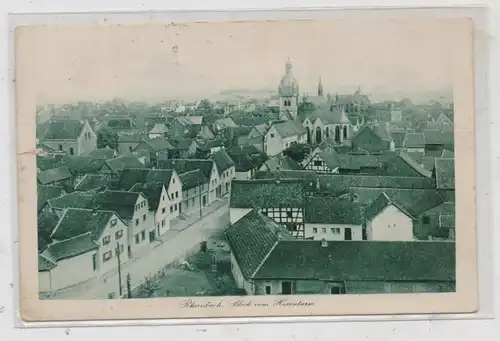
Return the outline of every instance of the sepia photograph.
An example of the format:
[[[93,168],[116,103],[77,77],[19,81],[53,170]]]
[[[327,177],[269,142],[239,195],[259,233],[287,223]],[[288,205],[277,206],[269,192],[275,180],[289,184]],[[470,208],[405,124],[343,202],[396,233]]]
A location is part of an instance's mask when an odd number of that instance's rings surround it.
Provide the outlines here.
[[[41,318],[43,308],[73,306],[72,318],[95,302],[111,307],[115,302],[130,314],[144,302],[157,302],[172,317],[182,317],[190,310],[197,316],[245,316],[267,316],[266,309],[299,315],[323,305],[316,313],[342,314],[338,301],[356,308],[373,299],[372,313],[390,309],[392,303],[411,297],[405,312],[438,312],[441,296],[443,311],[473,311],[476,303],[473,74],[472,53],[472,23],[465,19],[424,19],[299,20],[223,22],[171,22],[137,25],[65,26],[55,25],[19,27],[16,34],[19,188],[20,194],[21,300],[43,302],[35,315]]]

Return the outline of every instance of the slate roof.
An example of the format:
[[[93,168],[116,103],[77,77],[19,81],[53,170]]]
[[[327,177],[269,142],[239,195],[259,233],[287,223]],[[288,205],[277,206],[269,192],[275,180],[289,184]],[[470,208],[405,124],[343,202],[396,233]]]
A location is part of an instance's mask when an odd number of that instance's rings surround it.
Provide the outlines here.
[[[327,246],[322,247],[321,241],[298,240],[294,241],[279,241],[253,277],[255,279],[315,279],[333,281],[414,281],[418,282],[433,281],[456,281],[455,268],[456,260],[455,243],[451,242],[433,243],[424,241],[398,242],[370,241],[329,241]]]
[[[253,210],[227,229],[225,233],[225,237],[240,268],[245,279],[251,279],[262,263],[276,245],[280,239],[289,240],[294,239],[284,227],[278,224],[273,220],[263,215],[256,210]]]
[[[101,210],[112,211],[116,213],[120,218],[128,220],[132,219],[135,209],[135,205],[141,193],[136,192],[118,191],[113,191],[107,190],[107,191],[99,193],[95,196],[95,207]]]
[[[64,188],[63,188],[59,186],[41,185],[37,185],[37,211],[39,212],[44,206],[47,202],[48,200],[62,196],[65,192]]]
[[[425,141],[424,134],[422,133],[406,133],[406,135],[403,143],[404,147],[409,148],[424,148],[425,146]]]
[[[293,121],[287,121],[285,122],[277,123],[272,126],[276,129],[277,133],[283,138],[284,138],[297,135],[302,135],[307,134],[307,132],[305,128],[299,123],[301,122]]]
[[[85,123],[86,122],[82,120],[68,119],[59,119],[55,120],[50,120],[46,129],[43,133],[41,137],[42,140],[75,140],[79,138]]]
[[[230,208],[277,208],[281,207],[288,208],[302,208],[305,202],[305,193],[302,185],[299,181],[253,180],[233,180],[230,198]]]
[[[106,160],[105,163],[108,167],[111,170],[116,174],[117,174],[121,171],[126,168],[145,168],[144,164],[141,163],[137,157],[128,155],[124,155],[108,160]]]
[[[235,166],[235,162],[232,159],[224,149],[220,149],[220,150],[216,152],[212,155],[212,159],[214,160],[217,167],[220,172],[223,172],[228,169],[234,166]]]
[[[436,187],[439,189],[455,189],[455,175],[454,158],[435,158],[435,165]]]
[[[159,169],[174,169],[178,174],[182,174],[192,170],[200,169],[206,178],[211,179],[212,168],[215,164],[213,160],[197,159],[170,159],[166,160],[159,160]]]
[[[69,170],[68,167],[57,167],[59,168],[55,168],[43,171],[40,171],[37,175],[38,182],[43,185],[49,184],[60,181],[72,179],[72,175]]]
[[[161,199],[161,195],[164,187],[164,183],[144,183],[146,184],[136,183],[130,190],[130,192],[140,192],[145,196],[148,201],[149,205],[149,209],[156,211],[158,208],[159,203]]]
[[[95,189],[103,188],[112,186],[113,182],[109,180],[108,180],[107,176],[99,174],[86,174],[75,187],[74,190],[77,191],[89,191]]]
[[[309,197],[306,199],[305,212],[305,222],[313,224],[335,224],[358,225],[362,225],[364,221],[364,215],[363,206],[358,203],[349,201],[351,200],[320,197]]]
[[[66,259],[74,257],[98,249],[99,245],[92,239],[90,232],[72,238],[50,244],[42,251],[42,255],[48,258],[53,262],[57,262]]]
[[[86,174],[91,173],[97,173],[103,166],[106,160],[102,158],[96,158],[92,156],[86,155],[77,155],[69,156],[70,155],[64,157],[64,163],[68,168],[70,172],[74,175]]]
[[[182,184],[182,190],[188,190],[198,186],[201,184],[207,184],[209,181],[200,170],[196,169],[198,170],[193,170],[179,175],[180,180]]]
[[[307,114],[306,117],[314,124],[315,121],[319,119],[325,124],[329,125],[334,124],[350,124],[351,122],[347,116],[345,111],[337,109],[330,110],[329,107],[325,109],[317,109]]]
[[[51,238],[58,240],[65,240],[71,238],[90,232],[93,239],[96,240],[100,238],[107,224],[113,215],[113,212],[109,211],[105,211],[73,208],[66,209],[52,233]]]

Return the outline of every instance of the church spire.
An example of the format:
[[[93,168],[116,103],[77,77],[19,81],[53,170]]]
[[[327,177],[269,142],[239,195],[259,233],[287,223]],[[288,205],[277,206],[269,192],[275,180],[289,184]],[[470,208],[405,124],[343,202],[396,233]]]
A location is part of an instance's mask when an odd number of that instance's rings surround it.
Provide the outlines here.
[[[323,97],[323,87],[321,77],[319,77],[318,86],[318,96]]]

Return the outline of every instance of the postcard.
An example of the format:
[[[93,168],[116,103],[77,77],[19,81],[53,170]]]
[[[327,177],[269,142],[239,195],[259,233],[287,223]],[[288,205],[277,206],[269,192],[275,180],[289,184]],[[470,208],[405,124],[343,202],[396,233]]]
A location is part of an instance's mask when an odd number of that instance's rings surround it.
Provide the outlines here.
[[[475,207],[474,83],[473,22],[466,18],[413,17],[309,20],[170,22],[131,24],[19,26],[16,31],[16,93],[21,315],[25,321],[50,321],[183,318],[465,313],[477,310],[477,271]]]

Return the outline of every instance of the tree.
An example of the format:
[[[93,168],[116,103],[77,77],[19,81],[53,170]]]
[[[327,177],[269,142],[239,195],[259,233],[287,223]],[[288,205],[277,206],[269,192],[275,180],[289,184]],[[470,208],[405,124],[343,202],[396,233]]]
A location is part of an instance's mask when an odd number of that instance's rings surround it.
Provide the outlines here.
[[[139,288],[138,297],[141,298],[147,298],[155,296],[162,288],[159,282],[156,280],[146,276],[145,281]]]
[[[299,143],[301,144],[293,144],[289,147],[283,151],[283,155],[290,157],[291,159],[300,164],[306,157],[310,152],[310,146],[304,143]]]
[[[207,99],[202,99],[198,105],[197,110],[198,111],[204,114],[212,112],[213,108],[213,104]]]
[[[118,134],[113,130],[109,128],[105,127],[103,127],[98,131],[97,136],[97,148],[104,148],[108,147],[116,150],[118,146]]]

